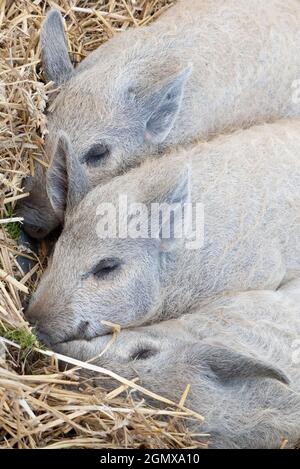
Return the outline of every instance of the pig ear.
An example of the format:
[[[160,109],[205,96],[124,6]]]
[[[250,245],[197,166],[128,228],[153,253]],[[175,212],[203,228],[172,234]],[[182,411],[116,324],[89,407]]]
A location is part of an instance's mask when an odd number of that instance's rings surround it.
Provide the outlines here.
[[[249,378],[268,378],[277,380],[285,384],[289,384],[290,380],[282,370],[265,361],[257,359],[253,357],[245,355],[225,346],[210,344],[205,344],[195,344],[186,351],[186,359],[190,365],[199,366],[199,372],[208,367],[216,378],[224,383],[228,383],[233,380],[240,379],[243,381]]]
[[[191,190],[191,166],[187,162],[177,176],[175,181],[171,185],[162,196],[161,200],[165,203],[170,204],[183,204],[189,201],[191,196],[190,192]]]
[[[162,143],[167,137],[173,126],[180,109],[181,104],[184,91],[185,84],[190,75],[193,67],[190,65],[177,75],[167,80],[155,91],[145,99],[144,110],[144,114],[146,118],[145,129],[145,139],[151,143],[156,144]]]
[[[173,250],[175,248],[184,240],[184,224],[188,221],[184,219],[185,214],[184,207],[191,199],[191,170],[189,165],[186,165],[180,175],[168,189],[159,201],[159,228],[160,250],[161,252]]]
[[[65,39],[63,20],[59,11],[55,9],[51,9],[48,13],[44,21],[41,32],[41,42],[43,65],[47,79],[52,81],[59,85],[70,79],[74,71],[72,64],[69,57]]]
[[[51,163],[46,175],[46,188],[48,197],[51,203],[53,209],[60,221],[63,221],[64,215],[67,199],[67,160],[68,156],[65,154],[68,150],[66,147],[63,136],[58,138],[56,149]]]
[[[77,205],[88,191],[88,183],[82,166],[74,154],[71,144],[66,134],[60,133],[58,139],[54,156],[46,176],[46,190],[52,206],[56,214],[60,221],[63,221],[66,208],[70,209]]]

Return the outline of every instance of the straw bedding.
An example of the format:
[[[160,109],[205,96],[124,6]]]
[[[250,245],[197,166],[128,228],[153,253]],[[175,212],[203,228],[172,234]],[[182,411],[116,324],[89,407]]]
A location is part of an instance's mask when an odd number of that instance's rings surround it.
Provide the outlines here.
[[[116,387],[108,393],[100,388],[94,389],[88,379],[79,378],[78,369],[83,366],[94,366],[73,362],[69,371],[59,371],[58,362],[63,363],[67,358],[58,358],[40,347],[22,315],[22,306],[39,280],[46,258],[46,245],[40,244],[38,255],[19,245],[20,220],[14,215],[15,205],[18,199],[26,196],[22,190],[22,177],[34,172],[35,166],[43,160],[43,141],[47,128],[44,112],[53,91],[44,81],[40,59],[39,32],[45,12],[50,6],[59,8],[65,16],[70,52],[74,63],[80,62],[86,55],[112,36],[127,28],[147,24],[172,4],[172,0],[56,0],[0,0],[0,278],[0,404],[0,448],[126,448],[180,448],[205,447],[207,439],[204,435],[194,435],[186,432],[186,419],[202,419],[198,415],[184,408],[185,395],[179,403],[170,403],[161,396],[150,395],[160,406],[149,407],[144,398],[148,391],[141,389],[138,396],[135,390],[135,383],[128,382],[120,377],[116,377]],[[33,263],[29,273],[23,273],[18,256],[20,252]],[[98,368],[98,372],[105,378],[109,371]]]

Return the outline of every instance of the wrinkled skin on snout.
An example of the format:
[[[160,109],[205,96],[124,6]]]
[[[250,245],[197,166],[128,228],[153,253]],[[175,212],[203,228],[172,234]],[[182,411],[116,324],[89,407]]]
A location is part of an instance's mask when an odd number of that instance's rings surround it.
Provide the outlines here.
[[[300,330],[298,310],[299,294],[299,280],[295,280],[275,292],[268,291],[237,293],[218,298],[205,307],[197,309],[178,320],[171,320],[150,326],[121,331],[113,342],[111,336],[103,336],[90,341],[80,340],[59,344],[54,348],[57,352],[83,360],[95,359],[91,362],[130,379],[138,378],[138,384],[175,402],[179,401],[189,383],[190,387],[185,405],[199,413],[205,418],[204,422],[187,422],[189,430],[210,434],[209,448],[280,448],[284,438],[288,440],[287,447],[294,447],[300,437],[300,367],[292,363],[293,340],[297,338]],[[94,372],[94,384],[111,388],[119,385],[116,381]],[[131,396],[138,399],[136,393]],[[288,316],[289,324],[285,321]],[[152,404],[158,403],[153,399]]]
[[[23,187],[24,193],[29,193],[30,195],[20,200],[17,205],[16,215],[24,218],[22,223],[22,227],[27,234],[31,237],[39,240],[45,238],[48,234],[54,230],[60,225],[61,221],[53,209],[52,205],[49,198],[46,193],[45,186],[45,177],[43,173],[45,170],[40,167],[37,167],[35,177],[29,176],[24,180]]]

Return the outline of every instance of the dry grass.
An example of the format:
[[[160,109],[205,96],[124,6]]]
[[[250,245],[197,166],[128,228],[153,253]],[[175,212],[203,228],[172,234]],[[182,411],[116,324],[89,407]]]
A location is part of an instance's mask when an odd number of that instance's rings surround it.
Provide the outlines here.
[[[205,446],[206,437],[188,434],[185,429],[185,418],[202,419],[198,415],[184,408],[184,397],[178,405],[151,393],[151,397],[160,404],[160,408],[147,406],[143,398],[150,392],[139,387],[137,382],[133,383],[115,375],[116,389],[108,393],[99,388],[94,389],[88,379],[79,378],[78,371],[82,366],[92,368],[104,378],[111,375],[110,371],[72,361],[73,369],[61,373],[58,368],[58,358],[40,349],[22,315],[22,295],[28,296],[41,274],[46,252],[45,246],[41,246],[38,258],[17,244],[19,229],[18,219],[13,216],[16,200],[27,195],[22,192],[22,177],[34,172],[34,168],[43,158],[43,138],[46,132],[46,121],[43,113],[51,92],[51,87],[43,82],[40,58],[39,33],[42,20],[49,6],[57,6],[66,17],[66,28],[68,32],[69,48],[74,62],[78,62],[90,52],[119,31],[145,24],[151,21],[174,1],[168,0],[104,0],[100,1],[70,0],[45,1],[41,0],[0,0],[0,250],[0,335],[4,336],[3,349],[0,355],[0,448],[103,448],[127,447],[166,448],[200,447]],[[20,251],[36,261],[32,271],[24,275],[16,257]]]

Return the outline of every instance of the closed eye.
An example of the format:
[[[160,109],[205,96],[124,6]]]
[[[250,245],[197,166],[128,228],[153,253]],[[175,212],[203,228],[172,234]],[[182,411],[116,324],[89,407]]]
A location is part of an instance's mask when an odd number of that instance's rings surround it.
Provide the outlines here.
[[[102,259],[99,263],[95,265],[91,272],[93,276],[99,279],[104,278],[111,274],[113,272],[119,269],[121,265],[121,263],[120,259],[114,258],[105,258],[107,259]]]
[[[146,360],[153,356],[157,354],[158,350],[154,349],[153,347],[145,346],[139,346],[135,351],[131,353],[130,358],[130,360],[134,361],[137,360]]]
[[[82,158],[82,162],[86,163],[88,166],[92,166],[94,167],[98,165],[109,156],[110,152],[110,147],[105,144],[100,143],[92,146],[88,151]]]

